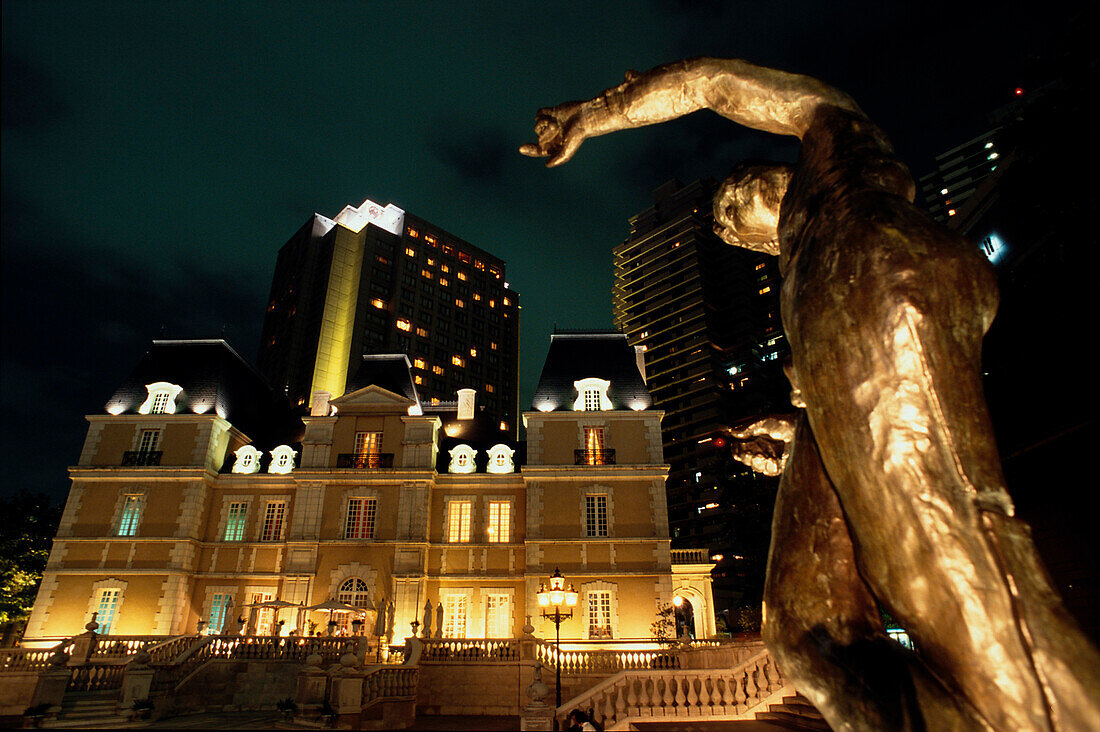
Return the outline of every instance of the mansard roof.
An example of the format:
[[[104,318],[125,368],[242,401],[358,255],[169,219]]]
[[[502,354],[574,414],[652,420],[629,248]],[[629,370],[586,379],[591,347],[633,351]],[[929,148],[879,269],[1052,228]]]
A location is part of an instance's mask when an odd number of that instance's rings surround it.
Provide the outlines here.
[[[348,380],[345,393],[351,393],[369,386],[376,386],[406,398],[417,404],[420,402],[411,371],[411,364],[405,354],[364,354],[353,376]]]
[[[164,382],[180,386],[182,390],[175,399],[175,414],[217,414],[249,437],[259,449],[300,440],[303,427],[300,419],[294,416],[284,395],[277,393],[257,370],[242,358],[228,343],[220,339],[155,340],[134,369],[108,400],[105,410],[111,414],[136,414],[148,397],[147,385]]]
[[[651,408],[652,400],[638,365],[638,356],[634,348],[628,344],[625,334],[613,332],[572,332],[551,334],[551,343],[533,399],[533,408],[542,411],[570,409],[577,397],[575,382],[588,378],[597,378],[611,382],[607,394],[614,410],[637,410]]]
[[[450,459],[450,449],[465,443],[476,451],[475,463],[477,472],[484,472],[488,459],[488,450],[498,444],[503,444],[516,451],[513,461],[517,469],[526,462],[526,443],[518,441],[507,432],[500,429],[499,422],[492,416],[485,413],[483,406],[476,406],[473,419],[459,419],[457,402],[443,402],[433,405],[423,405],[424,416],[438,416],[442,423],[436,467],[438,472],[445,473]]]

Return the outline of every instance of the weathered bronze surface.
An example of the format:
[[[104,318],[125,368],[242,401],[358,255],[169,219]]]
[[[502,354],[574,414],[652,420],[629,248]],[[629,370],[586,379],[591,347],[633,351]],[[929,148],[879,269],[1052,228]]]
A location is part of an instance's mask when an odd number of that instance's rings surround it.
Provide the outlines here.
[[[884,134],[847,95],[814,79],[731,60],[701,58],[662,66],[640,75],[629,71],[625,82],[592,99],[540,110],[536,118],[538,141],[519,150],[556,166],[569,160],[587,137],[660,122],[706,108],[747,127],[801,138],[800,159],[792,166],[741,166],[727,179],[715,200],[716,230],[728,243],[780,256],[782,318],[792,351],[792,402],[805,410],[795,421],[762,423],[741,432],[741,457],[757,470],[781,474],[766,587],[765,639],[798,689],[812,701],[835,729],[1100,729],[1100,656],[1066,613],[1006,492],[980,382],[980,345],[997,309],[996,278],[977,248],[913,206],[914,182]],[[916,656],[886,638],[878,610],[879,604],[903,624],[921,651]]]

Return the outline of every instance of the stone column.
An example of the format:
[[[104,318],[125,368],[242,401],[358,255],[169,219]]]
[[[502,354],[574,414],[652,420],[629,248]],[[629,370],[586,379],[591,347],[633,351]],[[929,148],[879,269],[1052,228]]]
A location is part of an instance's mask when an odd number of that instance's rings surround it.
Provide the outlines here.
[[[541,679],[542,664],[536,661],[533,665],[533,682],[526,688],[525,693],[530,701],[521,711],[520,730],[553,730],[554,710],[543,700],[549,692],[549,688]]]
[[[320,667],[323,660],[321,655],[316,653],[309,656],[306,660],[306,667],[298,674],[295,699],[298,709],[298,715],[305,719],[311,719],[320,712],[326,698],[327,684],[328,678]]]
[[[134,702],[147,700],[150,695],[151,687],[155,671],[149,664],[151,657],[144,649],[137,653],[132,661],[126,665],[122,685],[122,693],[120,703],[121,709],[129,709],[133,707]]]

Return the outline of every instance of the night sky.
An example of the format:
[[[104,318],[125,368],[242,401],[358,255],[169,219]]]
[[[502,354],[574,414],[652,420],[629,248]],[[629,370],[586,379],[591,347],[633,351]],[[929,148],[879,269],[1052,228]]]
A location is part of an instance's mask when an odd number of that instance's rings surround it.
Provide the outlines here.
[[[553,327],[610,327],[611,247],[626,237],[628,217],[652,205],[651,191],[670,178],[722,177],[743,157],[794,159],[794,141],[749,132],[705,112],[679,122],[588,141],[570,164],[551,171],[515,152],[528,140],[538,107],[591,96],[621,81],[623,73],[694,55],[737,57],[821,78],[847,91],[885,128],[916,175],[929,171],[933,156],[983,130],[984,114],[1011,99],[1014,88],[1036,84],[1037,63],[1075,23],[1075,2],[934,3],[609,1],[571,4],[517,2],[225,3],[5,2],[3,6],[2,213],[2,371],[4,492],[43,491],[62,499],[87,426],[81,415],[97,412],[155,338],[222,337],[253,362],[277,250],[315,211],[331,217],[351,202],[393,203],[506,260],[509,284],[522,294],[520,408],[527,409]]]

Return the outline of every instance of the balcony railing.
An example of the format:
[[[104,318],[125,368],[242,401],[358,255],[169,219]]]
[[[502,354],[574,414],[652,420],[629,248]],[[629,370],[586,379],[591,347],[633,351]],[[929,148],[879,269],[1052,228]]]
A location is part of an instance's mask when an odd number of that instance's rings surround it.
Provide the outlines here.
[[[159,466],[161,461],[162,451],[126,451],[123,453],[122,466]]]
[[[366,469],[388,469],[393,467],[394,453],[378,453],[356,454],[352,454],[339,454],[337,461],[337,468]]]
[[[616,464],[615,449],[594,450],[578,449],[574,451],[575,465],[612,465]]]
[[[685,549],[671,549],[671,560],[672,564],[706,564],[711,562],[708,549],[704,548],[689,548]]]

